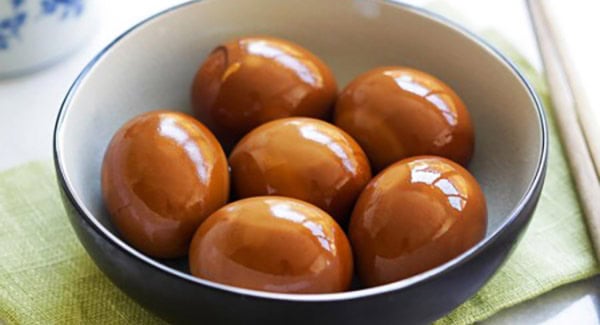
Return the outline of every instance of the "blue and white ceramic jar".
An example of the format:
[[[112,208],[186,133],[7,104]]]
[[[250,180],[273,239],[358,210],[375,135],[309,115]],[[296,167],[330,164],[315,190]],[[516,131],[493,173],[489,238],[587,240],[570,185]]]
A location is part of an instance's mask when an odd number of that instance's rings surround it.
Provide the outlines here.
[[[17,75],[43,67],[59,60],[74,50],[89,38],[95,23],[90,6],[91,0],[0,0],[0,77],[5,76]]]

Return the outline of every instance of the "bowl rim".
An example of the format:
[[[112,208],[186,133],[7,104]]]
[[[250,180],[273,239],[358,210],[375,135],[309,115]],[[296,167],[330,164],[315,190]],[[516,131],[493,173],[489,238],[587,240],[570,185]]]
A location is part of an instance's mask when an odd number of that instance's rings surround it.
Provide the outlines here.
[[[481,37],[455,22],[435,12],[396,0],[368,0],[377,3],[388,5],[397,9],[407,11],[454,30],[477,44],[508,67],[518,78],[529,94],[537,114],[540,131],[540,151],[534,174],[524,194],[505,220],[500,224],[498,228],[473,247],[442,265],[405,279],[379,286],[337,293],[307,294],[274,293],[231,286],[195,277],[189,274],[170,267],[138,251],[103,226],[84,205],[82,201],[72,190],[72,185],[64,169],[62,149],[62,133],[65,116],[72,100],[80,85],[99,60],[126,36],[148,23],[167,14],[204,1],[205,0],[192,0],[171,7],[149,16],[128,29],[103,48],[84,68],[76,78],[66,93],[57,115],[53,135],[53,155],[58,183],[66,197],[82,219],[93,229],[113,245],[127,255],[162,273],[191,284],[203,286],[226,293],[262,299],[296,302],[331,302],[365,298],[417,286],[440,276],[466,263],[494,244],[518,219],[527,218],[522,212],[543,184],[548,155],[548,126],[542,103],[533,88],[514,63],[497,49]]]

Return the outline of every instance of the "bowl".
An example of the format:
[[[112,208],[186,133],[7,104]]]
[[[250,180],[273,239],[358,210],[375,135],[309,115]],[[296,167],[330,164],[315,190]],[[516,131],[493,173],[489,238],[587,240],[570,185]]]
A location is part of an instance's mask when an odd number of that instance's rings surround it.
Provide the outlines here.
[[[411,6],[384,1],[308,0],[207,0],[183,4],[156,15],[133,27],[105,48],[83,71],[69,90],[58,115],[54,137],[54,156],[57,175],[70,221],[84,247],[101,270],[124,292],[150,311],[171,322],[245,323],[249,321],[271,323],[342,322],[349,324],[426,323],[443,316],[477,292],[504,262],[526,227],[538,200],[545,175],[548,138],[543,110],[531,87],[515,67],[497,51],[472,34],[443,18]],[[255,291],[224,285],[193,277],[188,273],[185,260],[167,261],[150,258],[124,242],[114,230],[101,198],[100,173],[103,154],[114,132],[127,120],[140,113],[159,108],[171,108],[190,113],[190,87],[198,66],[217,44],[234,36],[266,34],[291,40],[313,51],[331,67],[341,87],[362,72],[378,66],[405,65],[429,72],[449,84],[461,96],[471,113],[476,135],[475,153],[469,168],[481,184],[488,201],[489,223],[485,239],[471,249],[445,264],[407,279],[381,286],[329,294],[283,294]]]
[[[69,1],[49,0],[0,0],[0,77],[11,77],[36,70],[47,66],[60,60],[83,45],[90,37],[97,23],[96,13],[94,9],[95,0],[73,0]]]

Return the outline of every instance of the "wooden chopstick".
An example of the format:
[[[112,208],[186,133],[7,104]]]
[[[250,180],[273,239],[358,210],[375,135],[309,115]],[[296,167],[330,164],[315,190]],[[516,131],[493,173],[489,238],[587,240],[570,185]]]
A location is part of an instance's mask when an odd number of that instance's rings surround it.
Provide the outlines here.
[[[578,119],[576,104],[566,75],[548,27],[549,23],[543,11],[542,1],[536,0],[527,0],[528,7],[542,58],[554,108],[554,114],[563,143],[567,158],[579,197],[580,202],[586,219],[588,231],[594,248],[597,260],[600,261],[600,185],[593,161]]]
[[[556,18],[556,10],[551,10],[548,6],[551,1],[537,1],[536,6],[538,6],[541,14],[545,22],[545,27],[552,40],[554,40],[553,44],[562,68],[564,72],[565,79],[569,85],[580,125],[590,154],[595,167],[596,174],[600,176],[600,128],[597,127],[599,122],[594,112],[585,89],[581,83],[580,75],[576,70],[576,66],[572,62],[567,46],[566,41],[560,41],[559,25],[553,22]]]

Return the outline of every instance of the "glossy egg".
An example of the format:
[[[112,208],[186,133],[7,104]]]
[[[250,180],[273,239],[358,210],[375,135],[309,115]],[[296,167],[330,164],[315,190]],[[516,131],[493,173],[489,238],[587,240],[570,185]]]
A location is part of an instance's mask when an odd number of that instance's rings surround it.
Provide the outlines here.
[[[451,88],[441,81],[425,72],[403,67],[383,67],[366,72],[351,82],[341,93],[335,106],[334,123],[354,137],[367,154],[374,170],[378,171],[399,160],[418,155],[435,155],[445,157],[466,166],[472,155],[474,147],[474,133],[469,114],[463,102]]]
[[[205,218],[227,202],[229,191],[229,178],[226,157],[215,137],[204,125],[188,115],[167,111],[154,111],[137,116],[122,126],[113,137],[105,153],[102,168],[102,194],[113,223],[124,239],[137,249],[151,256],[163,258],[171,258],[186,255],[190,241],[196,229]]]
[[[330,116],[337,93],[337,86],[331,71],[320,59],[307,50],[291,42],[271,37],[245,37],[228,41],[215,48],[198,70],[193,83],[192,92],[192,101],[195,115],[202,121],[225,143],[229,143],[261,124],[275,119],[292,116],[301,116],[324,118]]]
[[[440,265],[463,253],[484,238],[487,224],[487,214],[486,203],[483,193],[474,177],[461,166],[447,159],[431,156],[422,156],[405,159],[392,165],[373,178],[358,199],[351,218],[349,232],[359,276],[365,286],[375,286],[407,278]]]
[[[233,188],[240,198],[264,195],[278,195],[296,198],[314,204],[332,215],[340,224],[344,224],[356,199],[371,177],[370,167],[366,155],[356,142],[346,133],[332,124],[317,119],[296,117],[276,120],[262,125],[249,133],[236,145],[229,158],[231,167]]]
[[[268,196],[250,198],[231,203],[212,214],[198,229],[191,244],[189,256],[190,270],[194,276],[221,283],[249,289],[285,293],[319,293],[338,292],[348,290],[352,275],[352,252],[345,234],[331,217],[319,208],[302,201],[281,197]]]

